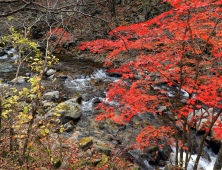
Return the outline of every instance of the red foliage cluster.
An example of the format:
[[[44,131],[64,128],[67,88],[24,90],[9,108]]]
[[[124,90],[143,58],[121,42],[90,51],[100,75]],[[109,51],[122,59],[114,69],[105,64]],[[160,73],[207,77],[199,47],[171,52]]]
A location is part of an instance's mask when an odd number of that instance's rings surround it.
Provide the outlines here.
[[[163,127],[154,128],[153,126],[149,125],[140,132],[142,133],[138,135],[137,139],[136,139],[139,145],[139,148],[142,148],[151,145],[155,145],[158,141],[159,140],[164,140],[172,135],[173,135],[173,131],[172,127],[168,126],[169,127],[161,126]],[[161,149],[163,147],[160,145],[158,145]],[[173,144],[173,141],[171,141],[171,144]],[[152,141],[152,143],[150,144],[150,141]]]
[[[60,39],[61,36],[60,45],[63,41],[64,42],[72,40],[72,38],[71,34],[66,31],[63,30],[65,29],[61,28],[55,28],[51,30],[52,31],[47,33],[47,37],[52,36],[50,35],[56,36],[56,38]],[[56,44],[56,43],[57,42],[53,43],[53,46],[57,45]],[[64,33],[62,32],[64,31]]]
[[[102,39],[89,42],[82,43],[80,49],[88,48],[94,53],[109,50],[106,65],[112,65],[113,61],[118,60],[119,55],[126,53],[133,53],[140,50],[142,52],[136,56],[135,60],[122,65],[120,68],[114,70],[122,73],[122,79],[112,84],[109,88],[107,95],[108,101],[113,101],[118,102],[119,108],[110,107],[105,101],[99,106],[105,112],[98,116],[96,120],[101,120],[105,118],[111,118],[117,123],[122,123],[130,120],[133,115],[140,113],[151,112],[155,113],[157,105],[165,105],[173,113],[182,121],[190,114],[194,113],[191,122],[187,121],[188,125],[195,125],[196,115],[196,110],[203,108],[213,108],[213,112],[209,123],[214,123],[217,119],[219,125],[214,128],[218,135],[216,136],[221,138],[220,134],[222,133],[220,120],[222,104],[222,73],[222,60],[221,56],[222,52],[222,31],[221,15],[222,11],[221,4],[222,0],[190,0],[186,1],[178,0],[165,0],[173,6],[172,10],[164,13],[144,23],[134,24],[130,26],[120,26],[111,31],[110,35],[118,37],[116,40],[106,40]],[[177,86],[179,90],[177,95],[173,99],[169,99],[168,92],[162,89],[155,93],[151,93],[150,88],[155,85],[163,82],[170,86]],[[140,141],[145,137],[158,136],[159,132],[165,133],[169,131],[168,127],[161,127],[160,130],[154,132],[150,126],[143,130],[141,135],[138,138],[138,142],[144,146]],[[181,108],[178,104],[179,97],[182,89],[186,91],[189,95],[186,105]],[[158,74],[159,78],[155,79],[149,77],[151,73]],[[138,73],[143,77],[140,80],[135,78]],[[130,78],[130,82],[125,80]],[[148,139],[146,144],[149,144]]]

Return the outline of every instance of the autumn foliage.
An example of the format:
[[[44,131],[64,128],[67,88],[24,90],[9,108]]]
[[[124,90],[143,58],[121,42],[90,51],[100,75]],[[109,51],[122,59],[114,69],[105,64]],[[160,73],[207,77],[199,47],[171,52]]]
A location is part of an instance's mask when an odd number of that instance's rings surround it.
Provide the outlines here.
[[[72,39],[72,38],[71,34],[62,28],[56,28],[52,29],[49,33],[48,31],[47,36],[48,37],[53,35],[56,40],[59,39],[60,39],[60,43],[66,42],[67,41],[71,41]],[[54,47],[56,44],[56,42],[54,42],[53,45]]]
[[[102,39],[83,43],[80,49],[89,49],[93,53],[108,51],[106,65],[113,65],[121,56],[125,55],[126,62],[117,69],[112,69],[111,72],[118,72],[122,73],[122,79],[114,83],[108,88],[107,97],[108,101],[117,101],[120,107],[116,108],[104,102],[99,106],[105,112],[98,116],[96,120],[102,120],[106,118],[112,119],[117,123],[123,123],[130,120],[135,114],[148,112],[157,113],[156,106],[162,105],[166,106],[173,115],[173,127],[164,126],[155,131],[151,125],[143,129],[137,140],[140,146],[149,146],[149,141],[145,138],[158,137],[160,131],[162,136],[164,134],[169,134],[169,128],[173,128],[176,138],[176,145],[178,153],[178,145],[182,146],[180,152],[180,161],[184,160],[182,154],[185,148],[188,152],[189,140],[185,142],[185,134],[190,132],[191,127],[197,127],[201,126],[201,130],[206,131],[203,137],[203,142],[209,134],[213,136],[212,127],[217,136],[213,140],[218,140],[222,139],[222,122],[221,118],[222,106],[222,76],[221,72],[222,68],[221,60],[222,38],[222,29],[221,16],[222,10],[221,5],[222,1],[218,0],[165,0],[165,3],[169,3],[173,6],[172,10],[164,13],[146,22],[132,25],[118,27],[111,31],[110,35],[116,37],[116,40],[106,40]],[[169,96],[169,90],[162,88],[158,84],[164,84],[169,87],[176,87],[178,90],[174,96]],[[181,107],[182,91],[185,90],[188,94],[185,104]],[[177,119],[182,125],[183,133],[178,134],[176,124]],[[200,158],[201,148],[196,161],[197,164]],[[177,135],[181,135],[182,139],[180,144]],[[186,158],[185,170],[187,168],[188,158]],[[201,108],[202,110],[200,115],[196,114]],[[150,75],[159,75],[154,78]],[[201,123],[202,120],[208,120],[204,123]],[[204,147],[202,142],[200,148]],[[194,169],[198,168],[196,163]],[[135,78],[140,74],[140,78]]]

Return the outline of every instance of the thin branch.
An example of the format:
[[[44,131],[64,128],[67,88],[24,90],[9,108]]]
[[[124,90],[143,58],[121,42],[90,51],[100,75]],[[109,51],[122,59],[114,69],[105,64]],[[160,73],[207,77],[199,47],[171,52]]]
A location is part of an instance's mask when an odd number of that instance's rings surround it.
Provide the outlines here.
[[[10,12],[4,14],[0,14],[0,17],[7,17],[16,13],[18,13],[18,12],[23,10],[26,9],[27,6],[33,3],[31,2],[27,4],[26,4],[20,8]]]

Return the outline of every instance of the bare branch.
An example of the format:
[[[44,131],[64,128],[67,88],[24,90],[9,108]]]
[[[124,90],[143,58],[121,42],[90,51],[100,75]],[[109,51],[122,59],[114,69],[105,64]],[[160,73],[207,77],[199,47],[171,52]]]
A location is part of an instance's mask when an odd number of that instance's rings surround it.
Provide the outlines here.
[[[7,17],[16,13],[18,13],[18,12],[23,10],[26,9],[27,6],[31,4],[31,2],[26,4],[25,5],[18,9],[12,11],[4,14],[5,13],[1,14],[0,13],[0,17]]]

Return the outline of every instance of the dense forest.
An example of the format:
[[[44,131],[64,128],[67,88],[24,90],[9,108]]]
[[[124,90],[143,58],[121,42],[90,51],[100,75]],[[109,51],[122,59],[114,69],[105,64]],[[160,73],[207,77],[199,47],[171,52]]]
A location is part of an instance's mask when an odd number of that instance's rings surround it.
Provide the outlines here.
[[[0,7],[0,169],[91,169],[99,169],[120,170],[124,169],[165,170],[195,170],[199,169],[208,170],[222,170],[222,164],[222,59],[221,55],[222,43],[221,21],[222,5],[222,0],[67,0],[0,0]]]

